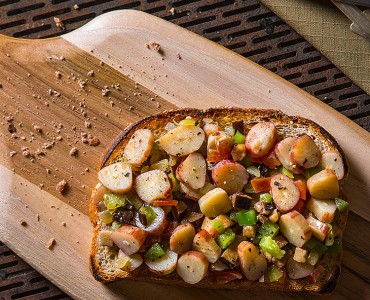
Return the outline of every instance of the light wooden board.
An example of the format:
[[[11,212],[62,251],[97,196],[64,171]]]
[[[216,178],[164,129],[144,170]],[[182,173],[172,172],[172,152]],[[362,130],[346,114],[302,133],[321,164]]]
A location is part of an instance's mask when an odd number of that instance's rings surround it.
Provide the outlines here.
[[[61,38],[40,41],[18,40],[0,36],[0,105],[1,109],[0,144],[0,219],[0,239],[35,268],[73,297],[80,299],[92,299],[99,295],[104,299],[160,297],[164,299],[209,299],[236,299],[257,294],[170,287],[127,281],[106,285],[96,282],[89,273],[87,260],[91,235],[91,226],[87,217],[87,200],[91,187],[95,185],[98,166],[104,150],[124,127],[144,116],[166,109],[189,106],[196,107],[208,107],[216,105],[234,105],[248,107],[277,108],[288,114],[305,116],[314,120],[331,132],[340,143],[347,155],[351,170],[346,187],[352,210],[346,232],[343,274],[332,299],[359,298],[369,292],[369,259],[366,254],[369,248],[370,235],[367,229],[370,216],[368,206],[370,177],[367,171],[370,162],[368,133],[324,104],[266,70],[219,46],[185,30],[141,12],[121,11],[102,15],[82,28]],[[100,145],[95,147],[82,143],[81,136],[84,132],[100,139]],[[59,195],[54,186],[62,179],[67,179],[69,186],[66,195]],[[11,137],[5,117],[13,115],[17,137]],[[44,150],[46,155],[22,156],[22,147],[28,147],[31,151]],[[162,55],[144,46],[151,41],[159,43],[163,50]],[[293,299],[299,296],[265,293],[258,296]],[[54,250],[48,250],[45,245],[52,236],[57,241]],[[78,149],[77,157],[68,155],[72,146]],[[44,143],[55,143],[51,149],[43,149]],[[111,92],[106,96],[101,95],[105,85]],[[14,157],[9,157],[10,151],[18,151]],[[86,75],[90,70],[94,70],[94,77]],[[21,226],[20,220],[26,220],[27,226]],[[35,129],[35,125],[43,129],[40,133]],[[49,96],[49,89],[57,92]],[[309,300],[313,296],[301,296]],[[60,78],[55,74],[60,71]]]

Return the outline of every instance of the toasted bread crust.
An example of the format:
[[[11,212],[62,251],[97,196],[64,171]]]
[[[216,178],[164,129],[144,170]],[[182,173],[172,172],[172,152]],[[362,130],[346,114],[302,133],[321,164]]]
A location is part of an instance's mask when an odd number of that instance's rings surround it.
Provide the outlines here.
[[[261,121],[270,121],[276,125],[279,137],[296,136],[301,132],[312,136],[322,151],[337,150],[342,156],[345,169],[345,179],[348,169],[343,151],[333,137],[323,128],[311,120],[298,116],[289,116],[279,111],[274,110],[250,109],[223,107],[218,107],[204,110],[193,109],[189,108],[165,112],[145,118],[125,129],[113,142],[102,159],[100,166],[102,168],[122,159],[122,150],[136,129],[145,128],[152,130],[156,140],[165,132],[164,126],[169,122],[178,121],[190,116],[200,121],[204,118],[210,118],[219,123],[222,127],[235,121],[243,120],[245,124],[254,124]],[[90,218],[94,226],[94,234],[90,258],[90,268],[95,279],[102,282],[111,282],[121,278],[159,283],[205,288],[249,290],[271,290],[296,292],[303,291],[318,293],[328,293],[333,291],[340,273],[341,254],[337,254],[333,257],[323,259],[325,271],[318,282],[312,283],[306,279],[292,280],[287,278],[284,284],[252,282],[245,279],[237,280],[221,285],[216,283],[214,276],[211,272],[200,282],[194,285],[187,284],[174,272],[168,276],[160,277],[152,274],[144,265],[130,273],[118,269],[111,265],[109,270],[103,267],[100,261],[108,251],[108,247],[99,245],[99,233],[105,227],[98,223],[98,211],[95,205],[90,205]],[[341,237],[345,226],[348,212],[337,215],[335,222]],[[117,253],[108,253],[113,256]]]

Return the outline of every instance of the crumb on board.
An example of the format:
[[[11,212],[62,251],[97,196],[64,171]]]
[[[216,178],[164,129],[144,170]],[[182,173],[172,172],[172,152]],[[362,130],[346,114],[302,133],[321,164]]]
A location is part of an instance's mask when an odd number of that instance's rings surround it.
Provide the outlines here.
[[[79,8],[79,7],[76,3],[73,7],[74,10],[78,10]]]
[[[160,44],[154,41],[149,41],[151,42],[146,43],[146,47],[149,49],[155,50],[155,51],[159,52],[161,51],[161,47]]]
[[[104,86],[102,90],[101,89],[102,96],[107,96],[110,92],[109,88],[107,87],[109,86]]]
[[[89,145],[92,146],[98,146],[100,144],[100,140],[96,137],[92,137],[92,138],[88,140]]]
[[[60,29],[65,30],[65,26],[63,22],[62,22],[60,18],[54,17],[54,21],[57,27],[62,28]]]
[[[78,149],[74,147],[70,150],[70,153],[69,151],[70,156],[77,156],[78,152]]]
[[[55,71],[55,77],[58,79],[62,78],[61,77],[61,72],[59,71]]]
[[[65,227],[66,226],[66,222],[61,222],[61,225]]]
[[[21,219],[20,221],[20,225],[25,226],[27,226],[27,222],[25,220]]]
[[[38,214],[36,215],[37,221],[40,221],[40,215]]]
[[[87,73],[87,76],[92,77],[94,76],[94,72],[95,71],[91,70]]]
[[[17,151],[10,151],[9,156],[12,157],[16,155],[17,153]]]
[[[64,178],[63,180],[62,180],[56,185],[56,189],[59,193],[63,194],[66,191],[68,183]]]
[[[180,53],[178,51],[176,54],[177,59],[181,60],[182,58]]]
[[[91,128],[92,124],[91,126],[91,122],[85,121],[85,127],[87,128]]]
[[[47,244],[47,248],[50,250],[51,250],[53,249],[55,244],[56,244],[56,242],[54,238],[50,238]]]
[[[169,11],[171,14],[171,15],[175,15],[176,11],[175,12],[175,8],[172,7]]]
[[[42,128],[39,126],[37,125],[35,125],[33,126],[34,130],[35,130],[40,133],[42,133]]]

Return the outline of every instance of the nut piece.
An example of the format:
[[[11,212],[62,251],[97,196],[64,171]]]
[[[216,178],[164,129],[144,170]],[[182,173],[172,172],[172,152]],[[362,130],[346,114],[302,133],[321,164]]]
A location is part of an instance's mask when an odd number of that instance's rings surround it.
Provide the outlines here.
[[[62,180],[56,185],[56,189],[59,193],[63,194],[66,190],[68,183],[64,178],[63,180]]]

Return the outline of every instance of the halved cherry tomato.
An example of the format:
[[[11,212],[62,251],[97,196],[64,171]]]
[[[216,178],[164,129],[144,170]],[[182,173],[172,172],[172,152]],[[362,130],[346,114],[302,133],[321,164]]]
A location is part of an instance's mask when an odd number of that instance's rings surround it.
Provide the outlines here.
[[[294,183],[297,187],[299,189],[300,195],[300,199],[305,200],[306,200],[307,189],[306,182],[303,180],[298,180],[294,181]]]
[[[251,180],[250,182],[253,188],[256,193],[265,192],[266,192],[270,191],[270,187],[271,177],[267,177],[265,178],[256,178]]]
[[[157,200],[153,201],[153,206],[175,206],[179,203],[177,202],[179,201],[170,199],[165,199],[163,200]]]

